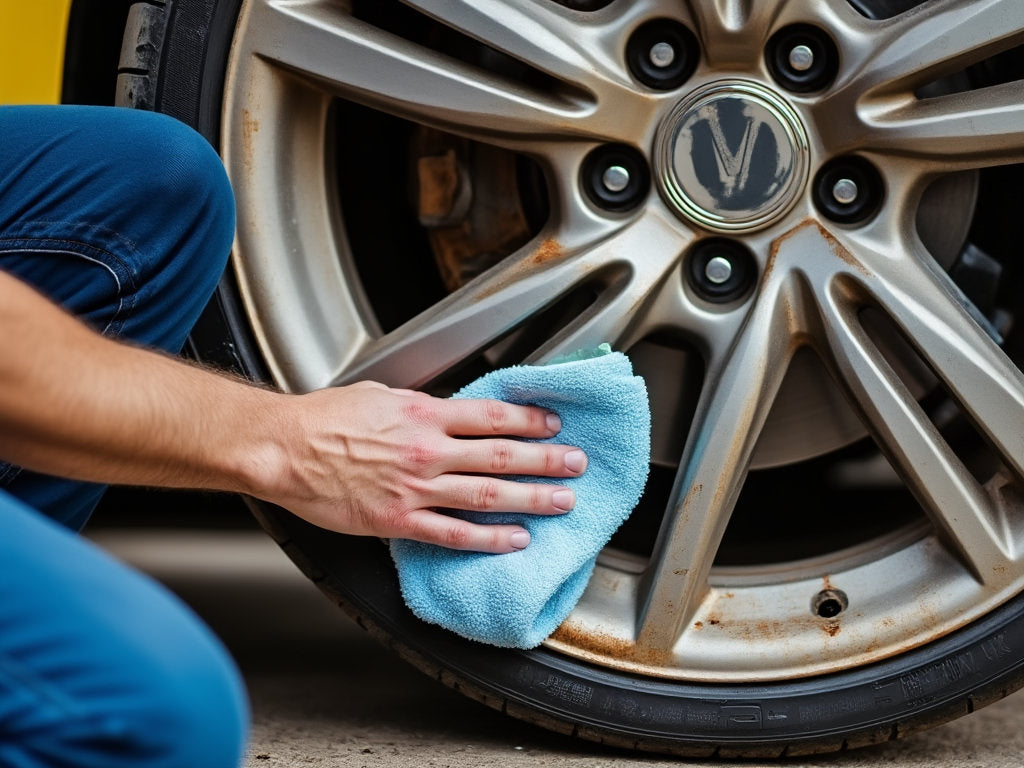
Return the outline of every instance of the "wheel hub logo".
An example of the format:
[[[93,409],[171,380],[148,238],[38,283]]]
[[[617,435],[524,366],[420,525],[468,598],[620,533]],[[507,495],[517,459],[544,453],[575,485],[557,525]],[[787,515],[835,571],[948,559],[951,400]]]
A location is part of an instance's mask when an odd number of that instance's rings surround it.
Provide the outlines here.
[[[655,155],[661,164],[659,178],[663,191],[684,215],[710,228],[722,230],[750,229],[761,226],[787,211],[805,181],[807,144],[803,128],[795,112],[771,92],[754,83],[713,84],[678,105],[663,125]]]

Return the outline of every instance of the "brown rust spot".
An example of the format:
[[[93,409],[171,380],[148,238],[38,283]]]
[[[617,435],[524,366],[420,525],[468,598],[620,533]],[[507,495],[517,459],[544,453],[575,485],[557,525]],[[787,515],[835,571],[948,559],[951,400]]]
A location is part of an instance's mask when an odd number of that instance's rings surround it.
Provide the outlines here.
[[[608,657],[619,660],[633,661],[648,666],[664,666],[671,658],[671,651],[639,648],[635,643],[603,633],[587,630],[573,623],[566,621],[552,633],[551,639],[564,643],[578,650],[598,656]]]
[[[530,259],[530,263],[535,266],[539,266],[549,262],[561,259],[564,255],[564,251],[560,243],[555,238],[548,238],[543,241],[534,253]]]
[[[500,292],[520,279],[523,273],[532,268],[544,266],[546,264],[563,258],[566,254],[564,249],[560,242],[553,238],[548,238],[541,242],[537,248],[519,264],[513,268],[505,270],[503,274],[503,279],[495,281],[485,290],[480,292],[476,297],[476,301],[482,301]]]
[[[442,219],[453,210],[459,190],[459,180],[458,163],[454,149],[450,149],[441,155],[419,157],[417,163],[419,217],[431,219]]]
[[[700,630],[704,628],[704,623],[700,621],[696,621],[693,625],[695,629]]]
[[[834,637],[841,632],[841,624],[834,622],[830,622],[822,625],[822,630],[830,637]]]
[[[870,272],[827,230],[818,222],[813,219],[808,218],[773,241],[770,248],[769,257],[766,264],[762,279],[765,283],[774,269],[778,254],[783,244],[803,230],[809,228],[815,227],[835,257],[859,271],[866,276],[870,276]]]
[[[260,122],[252,114],[248,109],[242,109],[242,133],[243,145],[242,149],[244,162],[247,172],[251,173],[252,171],[256,151],[254,142],[256,133],[260,130]]]

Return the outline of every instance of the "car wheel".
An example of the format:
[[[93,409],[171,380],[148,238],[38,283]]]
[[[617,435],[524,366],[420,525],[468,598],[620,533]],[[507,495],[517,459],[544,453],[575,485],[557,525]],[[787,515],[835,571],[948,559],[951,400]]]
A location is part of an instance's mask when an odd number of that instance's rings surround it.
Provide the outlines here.
[[[193,338],[199,354],[295,392],[368,378],[443,394],[489,370],[607,341],[629,353],[652,393],[652,475],[639,507],[603,552],[581,603],[545,644],[528,652],[473,644],[413,618],[402,603],[387,549],[381,542],[326,533],[266,504],[252,502],[258,518],[310,577],[372,632],[420,668],[477,700],[553,730],[609,744],[686,755],[771,756],[830,751],[885,741],[956,717],[1008,694],[1024,682],[1024,351],[1018,315],[1024,307],[1020,249],[1024,183],[1024,6],[1017,0],[787,0],[771,3],[640,0],[348,0],[147,0],[132,7],[122,51],[118,103],[168,112],[197,127],[220,149],[237,194],[238,232],[231,270]]]

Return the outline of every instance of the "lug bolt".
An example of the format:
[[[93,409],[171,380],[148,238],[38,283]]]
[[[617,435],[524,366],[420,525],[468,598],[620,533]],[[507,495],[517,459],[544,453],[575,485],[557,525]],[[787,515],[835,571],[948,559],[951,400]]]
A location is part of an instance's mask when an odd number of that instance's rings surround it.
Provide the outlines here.
[[[709,238],[698,242],[686,257],[685,278],[692,289],[704,300],[717,304],[724,304],[736,301],[749,294],[757,278],[758,266],[751,252],[741,242],[725,238]]]
[[[587,155],[581,168],[581,187],[592,203],[600,209],[613,212],[625,212],[640,205],[649,192],[651,180],[646,158],[636,148],[621,144],[608,144],[596,148]]]
[[[840,57],[836,44],[823,29],[807,24],[794,24],[783,28],[771,36],[765,49],[765,61],[775,81],[785,89],[795,93],[807,93],[824,89],[833,82],[838,72]]]
[[[620,165],[612,165],[605,170],[602,176],[602,183],[607,190],[614,193],[621,192],[626,189],[630,181],[630,174],[628,170]]]
[[[811,48],[806,45],[801,44],[794,47],[789,53],[788,60],[791,67],[798,72],[805,72],[813,66],[814,62],[814,54]]]
[[[652,64],[657,67],[663,69],[669,66],[675,61],[676,55],[674,47],[669,43],[663,41],[657,43],[650,49],[649,58]]]
[[[885,196],[885,188],[881,174],[870,162],[860,156],[850,155],[835,158],[824,165],[817,173],[812,186],[815,202],[819,210],[830,220],[845,224],[857,224],[869,220],[879,209]]]
[[[721,285],[727,282],[731,276],[733,270],[732,263],[727,259],[721,256],[715,256],[710,259],[705,267],[705,275],[710,282],[716,285]]]
[[[625,55],[626,62],[634,78],[643,85],[658,91],[669,91],[681,87],[692,75],[700,58],[700,49],[696,36],[684,25],[673,19],[657,18],[644,23],[633,32],[626,44]]]
[[[848,178],[842,178],[834,183],[832,190],[833,198],[839,203],[843,205],[848,205],[854,202],[857,198],[859,191],[857,184],[852,180]]]

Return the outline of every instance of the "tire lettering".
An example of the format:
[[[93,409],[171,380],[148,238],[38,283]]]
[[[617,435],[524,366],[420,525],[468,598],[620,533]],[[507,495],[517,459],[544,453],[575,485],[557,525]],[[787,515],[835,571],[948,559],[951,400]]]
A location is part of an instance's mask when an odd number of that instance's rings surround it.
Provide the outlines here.
[[[581,682],[562,678],[554,675],[549,675],[547,680],[539,686],[549,695],[580,706],[589,706],[593,696],[593,687]]]

